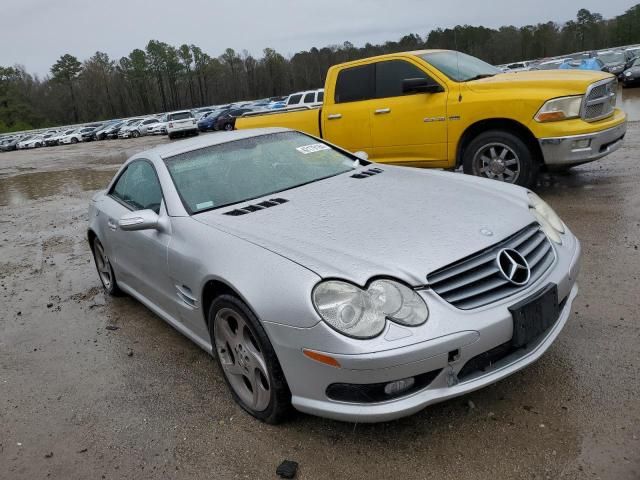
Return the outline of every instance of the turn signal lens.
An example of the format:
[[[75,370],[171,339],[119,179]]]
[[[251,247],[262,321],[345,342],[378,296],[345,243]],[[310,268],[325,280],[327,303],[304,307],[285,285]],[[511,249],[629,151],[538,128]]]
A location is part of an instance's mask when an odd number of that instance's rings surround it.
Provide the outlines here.
[[[340,368],[341,366],[339,362],[334,358],[324,354],[311,350],[303,349],[303,354],[309,358],[316,361],[333,367]]]

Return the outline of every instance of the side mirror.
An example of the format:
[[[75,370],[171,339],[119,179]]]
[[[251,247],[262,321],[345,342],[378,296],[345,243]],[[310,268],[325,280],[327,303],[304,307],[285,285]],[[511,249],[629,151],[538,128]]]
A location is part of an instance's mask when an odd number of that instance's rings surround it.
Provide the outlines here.
[[[368,161],[368,157],[369,158],[367,153],[363,151],[358,151],[354,153],[354,157],[355,156],[360,159],[366,161]]]
[[[412,78],[408,79],[404,79],[402,83],[402,90],[404,94],[417,93],[437,93],[444,92],[444,88],[440,85],[432,80],[423,78]]]
[[[126,231],[135,231],[153,229],[157,229],[159,222],[159,215],[152,210],[148,209],[136,211],[125,214],[118,220],[118,224],[121,230]]]

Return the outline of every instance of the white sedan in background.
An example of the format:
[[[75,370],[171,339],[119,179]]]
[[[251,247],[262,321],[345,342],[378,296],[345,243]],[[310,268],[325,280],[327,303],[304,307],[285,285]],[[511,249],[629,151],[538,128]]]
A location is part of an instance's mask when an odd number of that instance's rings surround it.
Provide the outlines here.
[[[82,142],[82,138],[83,128],[77,128],[58,137],[58,144],[74,144]]]
[[[39,148],[43,146],[44,140],[42,135],[34,135],[26,138],[19,142],[18,141],[17,148],[22,149]]]

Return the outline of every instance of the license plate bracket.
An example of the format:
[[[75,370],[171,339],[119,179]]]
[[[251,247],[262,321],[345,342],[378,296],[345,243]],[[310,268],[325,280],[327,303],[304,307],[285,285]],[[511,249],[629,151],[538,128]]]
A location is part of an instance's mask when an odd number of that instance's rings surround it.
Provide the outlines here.
[[[509,308],[512,315],[513,323],[513,333],[511,345],[516,348],[520,348],[525,346],[538,337],[547,330],[556,322],[559,317],[560,311],[558,299],[558,290],[556,284],[550,283],[545,287],[527,298]]]

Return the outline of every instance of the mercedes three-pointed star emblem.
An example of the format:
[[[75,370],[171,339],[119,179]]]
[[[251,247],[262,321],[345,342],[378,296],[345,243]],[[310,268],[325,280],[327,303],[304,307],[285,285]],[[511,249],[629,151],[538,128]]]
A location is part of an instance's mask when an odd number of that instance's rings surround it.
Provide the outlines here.
[[[528,283],[531,274],[529,265],[525,259],[520,253],[513,249],[502,249],[497,253],[496,261],[501,273],[508,281],[517,286],[522,286]]]

